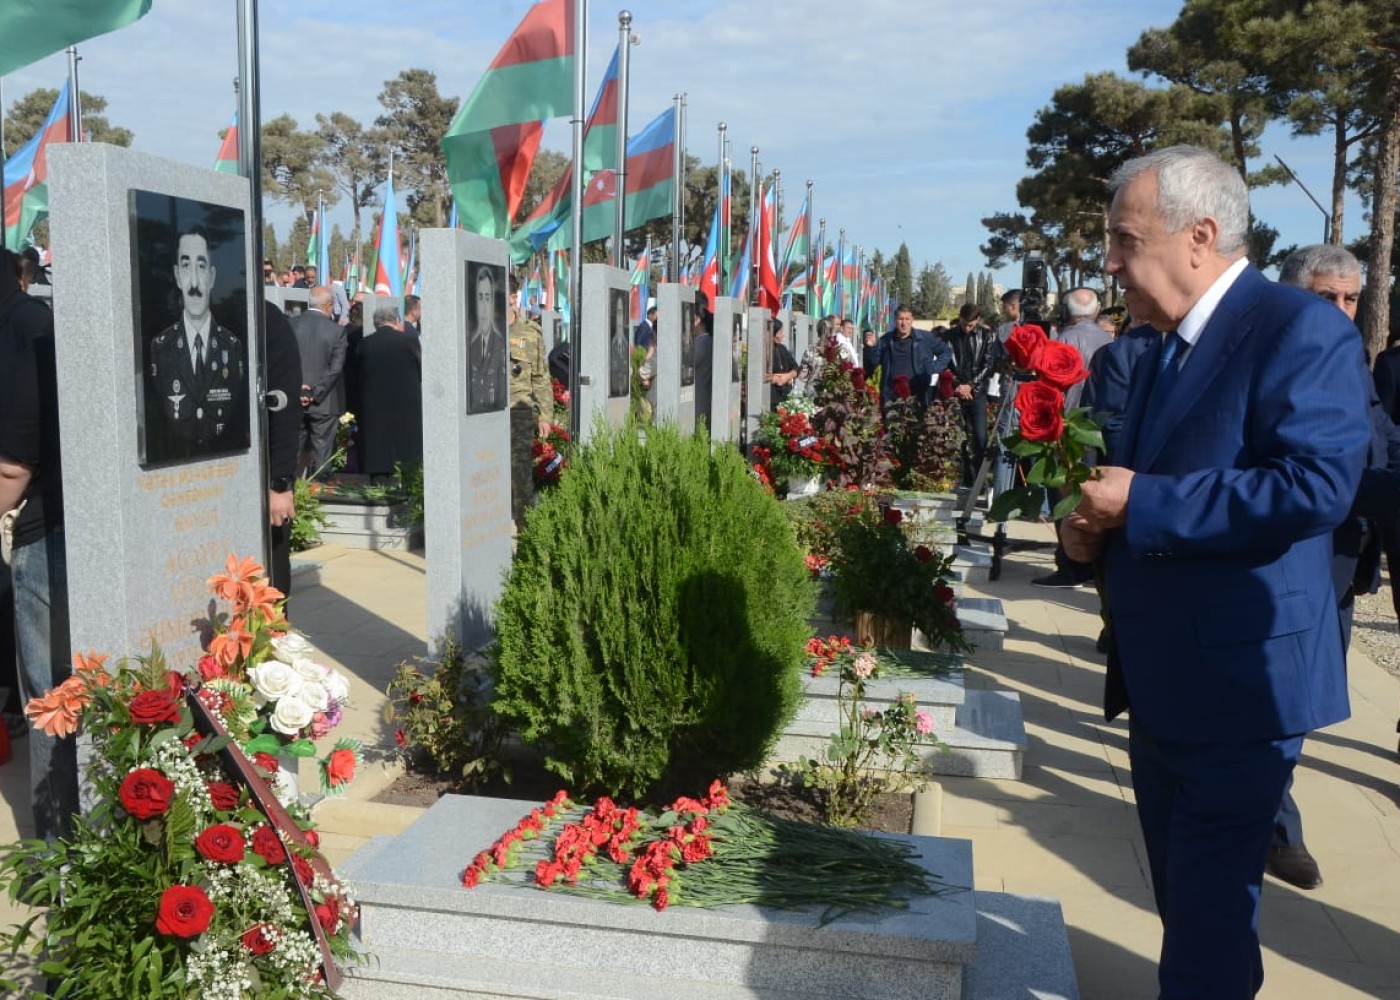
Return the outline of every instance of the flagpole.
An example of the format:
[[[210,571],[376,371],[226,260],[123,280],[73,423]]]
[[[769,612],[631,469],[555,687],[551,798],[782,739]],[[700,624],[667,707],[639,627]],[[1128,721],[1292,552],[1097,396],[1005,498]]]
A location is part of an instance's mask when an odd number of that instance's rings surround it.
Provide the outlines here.
[[[0,248],[4,248],[6,244],[5,228],[3,222],[5,218],[5,186],[3,178],[3,168],[8,158],[5,147],[5,132],[4,128],[5,110],[3,95],[3,82],[0,80]]]
[[[807,266],[809,270],[809,275],[807,291],[805,298],[806,311],[809,316],[814,316],[816,309],[813,304],[814,299],[816,267],[814,253],[815,246],[812,234],[810,230],[811,222],[814,212],[814,181],[809,178],[806,182],[806,199],[805,203],[808,244],[808,257]]]
[[[569,282],[570,320],[569,327],[570,389],[574,402],[570,409],[570,431],[572,440],[579,441],[582,427],[582,415],[579,396],[582,310],[583,187],[583,139],[585,115],[586,46],[588,0],[574,0],[573,14],[574,20],[574,108],[572,121],[571,236],[572,255]]]
[[[717,199],[716,210],[719,221],[719,241],[716,249],[717,265],[716,295],[722,295],[728,287],[725,280],[726,262],[728,252],[723,204],[725,185],[726,154],[727,140],[726,135],[727,125],[724,121],[717,124],[718,144],[718,160],[716,176],[717,184]]]
[[[748,282],[745,299],[747,305],[755,302],[756,271],[758,251],[758,227],[756,223],[761,184],[759,177],[759,146],[753,144],[751,151],[750,190],[749,205],[749,231],[747,235],[750,251]]]
[[[78,65],[80,59],[76,46],[71,46],[66,50],[68,57],[70,89],[71,91],[69,113],[72,142],[82,142],[81,123],[81,102],[79,86]]]
[[[812,277],[815,282],[812,287],[814,291],[815,303],[811,313],[815,318],[821,318],[818,314],[824,307],[825,258],[826,218],[820,218],[816,252],[812,264],[813,268]]]
[[[621,268],[627,266],[623,240],[626,225],[627,147],[630,64],[630,48],[633,42],[631,32],[632,15],[629,10],[623,10],[618,13],[619,35],[618,51],[619,62],[615,186],[615,216],[613,246],[614,266]]]
[[[672,232],[670,262],[667,272],[668,280],[676,281],[680,272],[680,252],[683,222],[682,215],[685,188],[683,179],[684,163],[683,134],[684,95],[678,93],[674,96],[673,145],[673,185]]]
[[[782,223],[782,212],[783,202],[780,169],[775,168],[772,173],[772,180],[774,191],[774,202],[773,243],[775,256],[780,245],[780,238],[783,230]]]

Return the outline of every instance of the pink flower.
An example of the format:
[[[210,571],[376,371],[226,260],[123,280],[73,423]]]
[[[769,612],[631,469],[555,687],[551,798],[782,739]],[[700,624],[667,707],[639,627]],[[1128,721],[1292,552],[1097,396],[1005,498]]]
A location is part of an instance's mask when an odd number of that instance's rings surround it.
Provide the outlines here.
[[[852,665],[854,671],[857,677],[864,679],[871,677],[876,666],[876,660],[873,654],[866,652],[856,657]]]
[[[918,710],[915,714],[915,730],[920,735],[927,735],[932,732],[933,726],[931,715],[926,710]]]

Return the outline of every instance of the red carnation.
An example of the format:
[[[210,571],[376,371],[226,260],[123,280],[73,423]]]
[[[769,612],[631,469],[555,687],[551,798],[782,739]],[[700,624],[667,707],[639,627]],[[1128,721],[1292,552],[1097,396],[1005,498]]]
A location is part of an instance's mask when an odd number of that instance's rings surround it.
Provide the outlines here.
[[[254,956],[263,956],[275,949],[277,940],[275,928],[265,924],[258,924],[253,927],[243,934],[240,940],[244,948]]]
[[[303,885],[310,886],[313,882],[315,877],[315,873],[311,864],[305,859],[299,856],[292,856],[293,866],[298,881]]]
[[[338,898],[329,895],[323,902],[316,905],[314,909],[316,917],[325,931],[329,934],[334,934],[339,921],[340,909]]]
[[[909,377],[903,374],[894,376],[892,383],[893,392],[895,397],[901,399],[905,399],[910,397],[912,393]]]
[[[864,391],[866,387],[865,372],[861,369],[852,369],[851,374],[852,384],[857,391]]]
[[[1019,368],[1026,370],[1035,370],[1041,352],[1048,341],[1044,330],[1039,326],[1028,324],[1013,327],[1005,346],[1014,364]]]
[[[237,807],[239,799],[239,792],[229,782],[212,782],[206,785],[206,789],[216,810],[229,811]]]
[[[287,858],[286,850],[280,839],[272,828],[267,825],[262,825],[253,835],[251,842],[252,849],[268,864],[274,866],[282,864]]]
[[[162,723],[175,723],[180,721],[179,708],[174,698],[167,690],[143,691],[132,698],[128,706],[133,723],[140,725],[152,725]]]
[[[209,827],[195,838],[195,845],[200,854],[210,861],[223,864],[234,864],[242,860],[245,855],[244,842],[240,831],[234,826],[227,824],[218,824]]]
[[[1060,390],[1044,382],[1030,382],[1022,386],[1018,392],[1015,403],[1020,415],[1020,433],[1027,441],[1057,442],[1063,434],[1063,417],[1064,397]]]
[[[175,793],[175,786],[163,773],[153,769],[144,768],[135,770],[128,774],[119,788],[119,798],[123,808],[136,819],[144,821],[162,815],[168,810]]]
[[[1072,345],[1059,341],[1047,341],[1036,362],[1035,370],[1042,380],[1059,389],[1066,390],[1087,378],[1088,373],[1079,350]]]
[[[160,933],[186,939],[196,937],[208,929],[215,909],[204,890],[197,886],[173,885],[166,889],[161,896],[155,926]]]

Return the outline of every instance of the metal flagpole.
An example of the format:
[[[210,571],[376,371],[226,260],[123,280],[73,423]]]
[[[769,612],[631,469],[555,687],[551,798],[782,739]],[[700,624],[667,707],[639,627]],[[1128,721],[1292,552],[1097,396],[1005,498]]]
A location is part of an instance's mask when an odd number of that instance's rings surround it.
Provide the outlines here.
[[[573,173],[571,181],[572,212],[571,217],[571,267],[569,279],[570,318],[569,329],[570,357],[569,388],[576,403],[570,407],[570,432],[573,440],[579,440],[582,426],[582,407],[577,404],[579,394],[582,309],[583,188],[583,141],[585,110],[586,49],[588,1],[574,0],[574,109],[572,121],[572,137]]]
[[[628,10],[623,10],[618,13],[619,33],[619,76],[617,118],[617,142],[615,184],[615,219],[613,239],[613,254],[614,266],[626,267],[626,258],[623,240],[626,224],[627,161],[626,155],[628,124],[630,59],[630,48],[634,41],[631,32],[632,15]]]
[[[688,120],[687,103],[687,94],[683,91],[680,96],[680,119],[676,129],[681,145],[679,171],[674,181],[679,187],[679,208],[680,226],[677,241],[677,252],[684,241],[687,221],[687,175],[688,169],[685,146]],[[679,273],[680,263],[678,255],[677,266]]]
[[[812,286],[817,293],[822,290],[825,279],[826,219],[821,217],[816,252],[813,262]],[[816,314],[824,308],[824,294],[817,294],[812,313],[815,318],[822,318]]]
[[[807,265],[809,272],[807,287],[807,292],[805,297],[806,313],[812,317],[815,313],[814,299],[815,279],[815,268],[813,252],[815,248],[815,243],[810,228],[810,224],[814,209],[814,182],[809,178],[806,182],[806,197],[805,201],[806,215],[806,224],[808,228],[808,254]]]
[[[82,119],[81,99],[79,85],[78,64],[80,60],[76,46],[70,46],[66,51],[68,56],[70,88],[70,107],[69,111],[71,131],[74,142],[82,142],[82,137],[81,125]]]
[[[684,153],[682,123],[683,119],[684,95],[676,94],[673,99],[674,103],[673,132],[673,195],[672,232],[670,262],[667,272],[669,281],[680,281],[681,267],[680,258],[683,224],[682,217],[684,197]]]
[[[717,199],[716,210],[719,220],[719,240],[716,248],[717,266],[716,296],[726,295],[727,287],[725,280],[727,250],[726,229],[726,221],[723,209],[723,200],[725,188],[726,155],[727,143],[727,123],[721,122],[717,125],[718,141],[718,163],[716,175],[717,185]]]
[[[758,262],[759,232],[760,221],[758,211],[761,195],[761,182],[759,176],[759,147],[755,144],[751,149],[750,191],[749,204],[749,229],[747,236],[749,247],[749,265],[748,284],[745,297],[746,304],[753,304],[756,300],[756,269]]]
[[[844,319],[846,311],[844,265],[844,243],[845,231],[843,227],[839,231],[838,245],[836,257],[837,269],[837,290],[836,303],[838,318]]]

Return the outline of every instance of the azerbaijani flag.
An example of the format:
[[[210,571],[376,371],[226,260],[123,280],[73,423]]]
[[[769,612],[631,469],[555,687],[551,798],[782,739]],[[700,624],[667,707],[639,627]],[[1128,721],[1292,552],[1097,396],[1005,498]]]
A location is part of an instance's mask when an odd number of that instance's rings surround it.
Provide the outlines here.
[[[737,264],[734,268],[733,276],[730,287],[729,297],[747,303],[749,278],[749,273],[751,269],[751,256],[750,251],[754,242],[752,238],[746,238],[743,243],[743,248]]]
[[[651,245],[649,238],[643,252],[636,260],[630,279],[630,297],[632,321],[636,325],[644,318],[649,294]]]
[[[16,250],[32,230],[34,225],[48,217],[47,171],[47,149],[50,143],[74,141],[70,120],[70,98],[69,83],[65,82],[39,131],[3,165],[4,208],[4,245]],[[4,16],[0,15],[0,23],[4,23]]]
[[[403,295],[400,264],[400,245],[398,229],[396,201],[393,186],[392,173],[386,181],[386,190],[376,246],[376,261],[374,266],[373,290],[376,295],[388,295],[398,299]]]
[[[585,124],[583,158],[586,179],[591,179],[588,172],[616,168],[616,130],[618,114],[618,53],[615,49]],[[569,166],[531,213],[511,235],[513,263],[521,264],[535,251],[546,245],[571,217],[572,172],[573,166],[571,160]]]
[[[79,42],[125,27],[149,13],[153,0],[65,0],[43,3],[30,1],[0,3],[0,77]]]
[[[414,272],[416,265],[416,229],[410,231],[407,260],[402,275],[402,286],[406,294],[416,294],[416,284]]]
[[[441,143],[447,165],[448,177],[465,229],[495,239],[507,238],[541,140],[544,120],[571,113],[573,103],[573,65],[575,42],[572,0],[542,0],[530,8],[457,113]]]
[[[757,252],[759,273],[758,277],[757,300],[759,306],[768,309],[775,315],[780,310],[781,296],[780,285],[775,266],[774,237],[774,223],[776,216],[775,187],[770,185],[761,197]]]
[[[214,171],[231,175],[239,175],[239,151],[238,116],[235,110],[231,123],[225,134],[213,167]]]
[[[322,214],[319,206],[314,212],[309,240],[305,253],[305,263],[318,266],[318,275],[324,282],[329,280],[326,272],[320,270],[320,254],[322,219]]]
[[[801,272],[811,255],[810,194],[804,200],[801,207],[788,232],[788,236],[781,263],[781,268],[778,272],[780,284],[789,290],[796,279],[794,272]]]
[[[717,200],[713,215],[698,286],[707,299],[712,314],[715,307],[714,299],[719,295],[719,238],[721,207]]]

